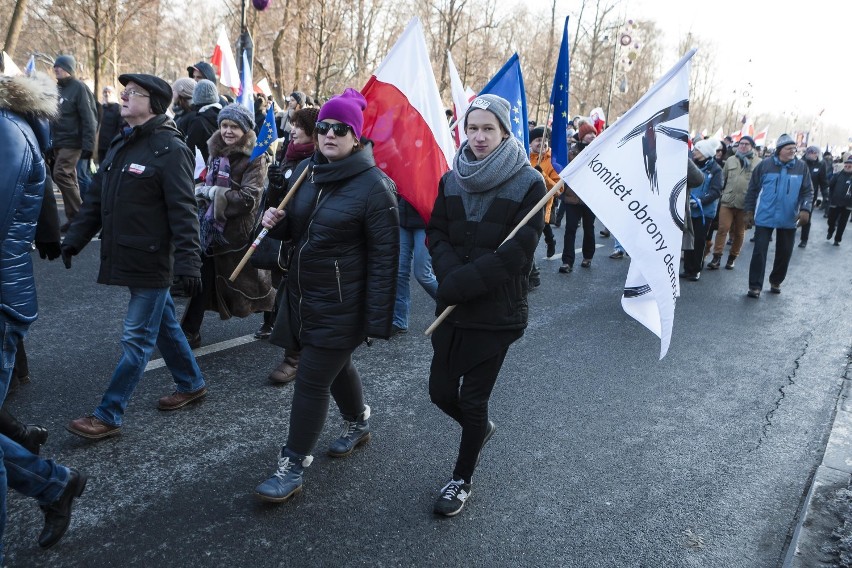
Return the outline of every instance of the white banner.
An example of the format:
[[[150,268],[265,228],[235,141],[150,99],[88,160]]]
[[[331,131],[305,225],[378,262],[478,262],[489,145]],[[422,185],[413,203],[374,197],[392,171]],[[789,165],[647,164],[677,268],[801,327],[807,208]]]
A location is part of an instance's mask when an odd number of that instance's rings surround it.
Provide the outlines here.
[[[695,52],[693,48],[626,113],[572,160],[560,175],[619,241],[632,259],[621,304],[626,312],[661,338],[660,360],[667,352],[670,344],[676,299],[680,295],[679,268],[685,207],[688,133],[689,61]]]

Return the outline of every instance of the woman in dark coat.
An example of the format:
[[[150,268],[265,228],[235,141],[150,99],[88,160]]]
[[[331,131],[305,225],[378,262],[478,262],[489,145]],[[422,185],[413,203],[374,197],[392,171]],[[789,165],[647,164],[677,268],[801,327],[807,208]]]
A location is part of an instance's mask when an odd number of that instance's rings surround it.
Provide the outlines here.
[[[233,283],[228,279],[254,240],[254,231],[266,179],[267,159],[265,154],[249,159],[256,144],[253,116],[248,110],[238,104],[230,104],[218,114],[219,130],[214,133],[208,142],[210,155],[205,183],[196,187],[202,251],[202,293],[192,297],[187,307],[181,325],[192,348],[197,348],[201,342],[200,329],[206,309],[217,312],[221,318],[243,317],[272,308],[275,295],[269,271],[256,269],[247,264]]]
[[[472,102],[465,116],[464,127],[468,138],[457,151],[452,170],[443,175],[427,232],[434,270],[439,283],[437,314],[453,304],[456,308],[431,336],[434,350],[429,379],[429,391],[432,402],[461,426],[461,441],[452,478],[442,489],[434,506],[434,513],[450,516],[458,514],[470,494],[472,477],[482,448],[495,431],[495,424],[488,419],[488,402],[509,346],[523,335],[528,315],[527,297],[533,256],[544,226],[543,211],[538,211],[506,244],[500,244],[545,195],[545,184],[541,175],[530,166],[525,149],[511,134],[510,106],[506,100],[494,95],[481,95]]]
[[[334,399],[344,418],[343,433],[329,446],[328,455],[343,458],[370,438],[370,408],[364,403],[363,386],[352,361],[352,351],[368,337],[388,339],[391,334],[399,251],[398,215],[393,182],[376,166],[370,141],[360,138],[366,101],[356,90],[350,89],[328,101],[320,110],[313,135],[318,152],[294,171],[291,180],[296,180],[305,168],[311,169],[283,213],[269,207],[261,221],[271,235],[295,246],[270,343],[301,351],[294,389],[287,442],[282,448],[274,474],[254,490],[261,500],[281,503],[301,491],[304,468],[308,466],[327,416],[330,396]]]

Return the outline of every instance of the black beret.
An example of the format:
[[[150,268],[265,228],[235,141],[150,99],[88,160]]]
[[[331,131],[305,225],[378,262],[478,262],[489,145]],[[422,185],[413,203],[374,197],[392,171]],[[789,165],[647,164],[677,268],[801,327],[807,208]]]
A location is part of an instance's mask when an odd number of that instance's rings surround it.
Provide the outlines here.
[[[160,78],[152,75],[144,74],[121,74],[118,79],[121,84],[125,86],[132,81],[149,92],[151,108],[154,114],[164,114],[172,102],[172,91],[171,87],[167,82]]]

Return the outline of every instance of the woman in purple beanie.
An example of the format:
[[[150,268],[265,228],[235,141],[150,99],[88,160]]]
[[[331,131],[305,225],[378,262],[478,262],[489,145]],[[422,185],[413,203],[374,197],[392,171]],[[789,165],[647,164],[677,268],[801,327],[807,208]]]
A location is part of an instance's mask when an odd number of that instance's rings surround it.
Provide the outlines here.
[[[257,496],[264,501],[283,502],[301,491],[304,469],[313,461],[311,455],[327,418],[329,399],[333,397],[344,419],[343,431],[326,452],[333,457],[345,457],[370,438],[370,408],[365,404],[362,383],[352,361],[352,351],[368,337],[388,339],[391,335],[399,251],[398,215],[394,184],[375,164],[371,141],[361,138],[366,100],[352,88],[330,99],[320,110],[313,135],[317,153],[301,162],[287,181],[291,185],[307,167],[308,174],[283,212],[270,207],[263,216],[262,225],[270,230],[269,235],[295,246],[270,343],[301,353],[296,374],[287,441],[281,449],[273,475],[255,488]]]

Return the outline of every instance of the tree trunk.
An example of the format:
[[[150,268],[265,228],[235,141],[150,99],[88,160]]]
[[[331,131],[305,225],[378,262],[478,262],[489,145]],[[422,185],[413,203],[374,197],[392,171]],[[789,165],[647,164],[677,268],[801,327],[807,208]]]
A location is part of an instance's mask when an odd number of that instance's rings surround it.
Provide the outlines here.
[[[11,18],[8,31],[5,42],[4,49],[10,56],[14,53],[18,40],[22,26],[27,3],[27,0],[17,0]]]

